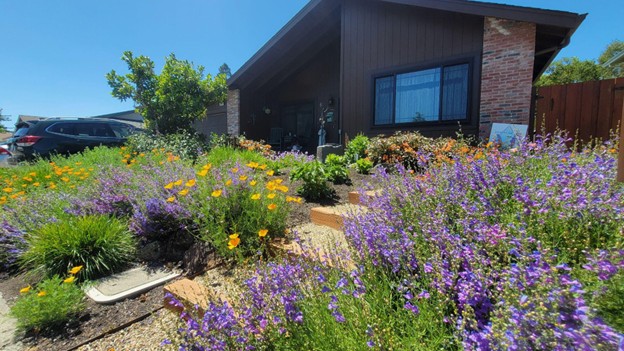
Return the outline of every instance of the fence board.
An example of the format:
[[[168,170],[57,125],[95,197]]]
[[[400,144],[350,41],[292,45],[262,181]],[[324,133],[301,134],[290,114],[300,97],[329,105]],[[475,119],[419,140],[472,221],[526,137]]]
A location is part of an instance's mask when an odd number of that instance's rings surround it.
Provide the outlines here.
[[[538,88],[537,93],[539,98],[535,105],[535,131],[540,134],[544,128],[546,133],[553,133],[557,128],[567,130],[572,138],[576,135],[583,141],[588,141],[593,138],[609,139],[611,131],[617,129],[624,112],[622,106],[624,102],[624,78],[606,80],[544,87]]]

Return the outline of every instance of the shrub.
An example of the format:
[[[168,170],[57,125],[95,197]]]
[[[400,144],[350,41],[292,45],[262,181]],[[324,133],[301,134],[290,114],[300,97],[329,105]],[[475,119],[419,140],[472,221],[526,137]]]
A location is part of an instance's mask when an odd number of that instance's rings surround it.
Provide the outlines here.
[[[367,158],[361,158],[356,161],[355,166],[357,172],[361,174],[369,174],[371,170],[373,167],[373,163]]]
[[[223,135],[218,135],[214,133],[211,135],[210,148],[228,147],[242,150],[253,151],[257,152],[265,156],[269,156],[274,154],[274,150],[271,150],[271,146],[267,144],[262,140],[258,141],[251,140],[242,135],[240,136],[233,136],[225,134]]]
[[[324,166],[321,162],[315,161],[306,163],[296,168],[291,172],[290,177],[291,180],[299,180],[304,183],[297,189],[297,193],[307,199],[314,201],[332,197],[334,194],[334,190],[328,185],[327,181],[328,175]]]
[[[274,171],[267,169],[265,165],[253,161],[246,164],[223,163],[219,168],[211,170],[210,164],[204,166],[203,171],[199,171],[196,183],[186,196],[178,196],[177,201],[187,205],[193,216],[200,236],[209,242],[225,257],[236,257],[240,259],[254,255],[265,254],[268,247],[269,239],[285,237],[286,222],[290,209],[290,202],[300,202],[299,198],[285,196],[289,189],[282,183],[282,179],[275,177]]]
[[[422,170],[426,168],[431,160],[433,160],[441,153],[447,153],[451,151],[451,148],[455,143],[451,138],[444,138],[434,139],[425,137],[417,132],[397,132],[395,135],[388,137],[381,136],[373,138],[370,142],[368,150],[368,156],[374,164],[402,164],[406,169],[415,170]]]
[[[28,249],[22,256],[22,263],[25,268],[31,268],[42,271],[49,276],[65,274],[72,267],[80,265],[84,267],[81,278],[86,279],[94,279],[117,271],[122,268],[133,259],[135,250],[135,241],[125,222],[108,216],[93,215],[80,217],[70,217],[61,221],[47,224],[27,237]]]
[[[354,164],[357,160],[365,158],[367,155],[367,150],[369,147],[370,142],[369,138],[362,134],[358,134],[354,139],[350,140],[346,147],[345,153],[345,157],[347,164]]]
[[[148,133],[141,133],[135,134],[129,137],[126,143],[129,153],[149,153],[155,150],[163,150],[174,154],[184,159],[194,160],[208,149],[208,147],[204,139],[201,135],[188,132],[181,132],[174,134],[160,135],[156,135]]]
[[[55,276],[39,283],[36,288],[26,287],[21,290],[22,295],[11,308],[10,314],[17,319],[18,329],[28,331],[33,330],[37,332],[61,329],[69,322],[76,318],[85,307],[83,291],[76,285],[71,276],[65,279]]]
[[[7,271],[12,270],[15,266],[18,259],[27,247],[23,232],[11,225],[5,220],[0,225],[0,268]]]
[[[325,169],[327,180],[332,182],[335,184],[344,184],[349,182],[350,180],[348,173],[346,160],[344,156],[340,156],[335,154],[331,154],[326,157],[325,163]]]

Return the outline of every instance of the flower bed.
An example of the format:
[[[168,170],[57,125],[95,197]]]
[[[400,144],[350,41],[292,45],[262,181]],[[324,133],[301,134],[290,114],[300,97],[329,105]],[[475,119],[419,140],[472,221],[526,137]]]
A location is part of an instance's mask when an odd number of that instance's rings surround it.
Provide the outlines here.
[[[349,271],[308,260],[260,264],[241,295],[232,297],[233,304],[212,304],[203,316],[184,315],[187,321],[176,339],[168,341],[183,349],[201,350],[252,349],[290,350],[295,349],[331,350],[335,349],[424,350],[454,349],[477,350],[576,350],[580,349],[621,350],[624,315],[622,306],[624,277],[623,242],[624,188],[615,182],[615,149],[611,146],[588,148],[575,152],[567,148],[562,138],[525,144],[517,150],[503,151],[493,147],[458,149],[448,159],[432,163],[421,173],[409,172],[399,165],[393,172],[376,169],[376,184],[383,192],[368,203],[373,210],[345,219],[345,233],[353,251],[335,255],[349,255],[359,268]]]

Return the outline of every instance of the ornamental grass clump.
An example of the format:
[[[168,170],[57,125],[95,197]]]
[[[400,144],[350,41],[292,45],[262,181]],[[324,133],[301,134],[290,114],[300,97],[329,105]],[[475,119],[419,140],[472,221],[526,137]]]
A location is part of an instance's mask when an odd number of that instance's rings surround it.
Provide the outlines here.
[[[21,257],[21,263],[24,269],[32,269],[40,271],[49,277],[64,274],[74,266],[83,265],[80,277],[81,280],[92,280],[120,270],[128,265],[134,258],[136,242],[134,236],[130,233],[126,222],[106,215],[88,215],[77,217],[69,217],[57,222],[50,223],[31,233],[27,237],[28,248]]]
[[[29,286],[25,287],[20,290],[20,296],[11,308],[10,313],[17,321],[18,329],[25,331],[32,331],[36,333],[59,330],[78,317],[79,313],[84,310],[85,306],[84,295],[81,289],[76,284],[74,277],[79,271],[81,267],[72,267],[76,273],[71,274],[65,278],[54,276],[42,281],[34,287]]]

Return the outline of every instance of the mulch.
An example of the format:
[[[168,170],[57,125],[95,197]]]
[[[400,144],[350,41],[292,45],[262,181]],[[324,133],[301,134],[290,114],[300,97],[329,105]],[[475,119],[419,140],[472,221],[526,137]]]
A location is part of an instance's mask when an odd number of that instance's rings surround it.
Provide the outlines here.
[[[66,351],[73,350],[97,338],[107,335],[148,316],[163,307],[163,294],[162,287],[158,287],[134,298],[128,299],[109,305],[100,305],[88,299],[86,308],[75,323],[66,326],[63,331],[52,334],[32,334],[24,335],[22,341],[29,350],[55,350]],[[348,203],[348,193],[360,188],[371,177],[350,172],[352,184],[333,185],[335,192],[334,198],[317,202],[305,202],[294,205],[288,221],[288,226],[293,227],[309,222],[310,210],[315,207],[324,206],[330,206]],[[34,282],[34,278],[24,274],[12,275],[1,273],[0,278],[0,292],[10,306],[18,298],[20,289]],[[290,183],[287,176],[282,176],[285,185],[289,186],[291,195],[295,195],[295,191],[298,183]]]

